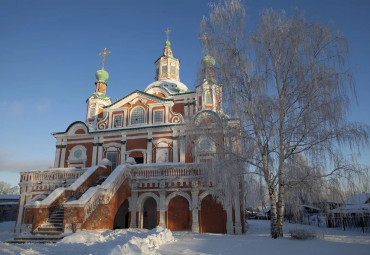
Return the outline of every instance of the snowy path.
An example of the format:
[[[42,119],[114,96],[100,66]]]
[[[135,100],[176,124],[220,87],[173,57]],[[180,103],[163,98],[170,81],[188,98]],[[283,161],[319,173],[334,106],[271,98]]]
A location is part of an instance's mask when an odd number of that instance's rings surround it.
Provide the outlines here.
[[[42,255],[47,254],[63,255],[86,254],[103,255],[108,254],[112,255],[125,254],[158,254],[167,255],[180,254],[187,255],[192,254],[213,255],[220,254],[224,255],[231,254],[236,255],[241,254],[262,255],[266,254],[283,255],[329,255],[333,254],[338,255],[370,255],[370,233],[364,234],[357,232],[334,229],[320,228],[298,225],[299,228],[312,228],[320,235],[319,239],[302,241],[285,238],[274,240],[269,237],[269,221],[249,221],[249,232],[244,235],[233,235],[201,234],[189,232],[173,232],[176,241],[174,242],[170,231],[159,228],[150,231],[137,229],[118,230],[114,231],[107,230],[83,231],[67,237],[57,244],[31,244],[15,245],[2,243],[2,241],[12,238],[12,233],[14,226],[14,222],[0,223],[0,254]],[[298,226],[291,224],[285,224],[285,233],[290,229],[294,229]]]
[[[320,234],[320,239],[308,240],[303,241],[297,240],[292,240],[289,238],[282,238],[274,240],[269,237],[269,221],[261,221],[251,220],[249,223],[249,229],[247,234],[238,236],[209,234],[201,234],[186,232],[173,232],[173,236],[178,240],[174,243],[164,245],[159,248],[158,252],[164,255],[182,254],[185,255],[196,254],[203,255],[210,254],[214,255],[219,254],[225,255],[252,254],[265,255],[263,254],[286,255],[293,255],[297,254],[304,255],[329,255],[333,254],[338,255],[363,255],[370,255],[370,233],[364,234],[358,232],[344,231],[337,229],[318,228],[310,226],[305,226],[299,225],[298,228],[308,228],[313,229]],[[289,224],[285,224],[285,233],[290,229],[295,229],[297,225]]]

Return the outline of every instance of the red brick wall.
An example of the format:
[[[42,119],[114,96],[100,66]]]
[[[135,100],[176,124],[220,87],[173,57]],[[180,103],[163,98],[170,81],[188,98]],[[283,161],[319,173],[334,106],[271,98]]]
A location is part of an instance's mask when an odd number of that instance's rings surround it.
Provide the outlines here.
[[[216,201],[211,195],[207,195],[202,201],[201,204],[201,208],[199,220],[200,232],[205,233],[203,232],[214,233],[226,233],[226,212],[223,208],[221,204]]]
[[[181,196],[177,196],[170,200],[168,207],[168,217],[167,228],[174,231],[189,230],[191,229],[191,217],[189,209],[189,204],[186,198],[185,198]]]
[[[124,201],[131,196],[131,189],[129,185],[129,181],[127,179],[117,191],[108,204],[103,204],[99,205],[96,209],[83,225],[82,228],[85,229],[113,229],[114,219],[119,208]]]

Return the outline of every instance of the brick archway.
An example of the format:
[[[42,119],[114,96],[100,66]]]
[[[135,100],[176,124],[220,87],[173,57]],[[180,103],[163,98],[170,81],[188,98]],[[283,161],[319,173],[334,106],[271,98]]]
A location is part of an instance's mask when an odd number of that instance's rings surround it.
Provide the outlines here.
[[[143,228],[150,229],[152,229],[157,226],[157,203],[155,199],[151,197],[150,197],[146,199],[143,205]]]
[[[115,217],[114,222],[113,229],[121,229],[128,228],[129,226],[129,203],[127,199],[122,203],[122,204],[118,210]]]
[[[189,203],[187,199],[182,196],[177,195],[173,198],[170,201],[168,205],[168,219],[167,226],[170,230],[175,231],[190,230],[191,224],[191,216],[189,210]]]
[[[226,211],[224,210],[223,209],[222,205],[213,198],[212,195],[208,195],[203,198],[201,202],[200,223],[200,232],[217,233],[226,233]]]

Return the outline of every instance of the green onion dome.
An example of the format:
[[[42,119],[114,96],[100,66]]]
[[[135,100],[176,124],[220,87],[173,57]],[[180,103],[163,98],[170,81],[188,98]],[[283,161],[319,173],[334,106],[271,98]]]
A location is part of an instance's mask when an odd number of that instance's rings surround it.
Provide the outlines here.
[[[171,44],[169,40],[166,40],[165,45],[166,48],[170,48],[171,46]]]
[[[104,83],[108,80],[109,76],[108,72],[103,69],[99,70],[96,73],[96,77],[99,83],[100,82],[104,82]]]
[[[207,55],[204,56],[201,62],[203,67],[213,67],[215,64],[215,59],[211,56],[207,54]]]

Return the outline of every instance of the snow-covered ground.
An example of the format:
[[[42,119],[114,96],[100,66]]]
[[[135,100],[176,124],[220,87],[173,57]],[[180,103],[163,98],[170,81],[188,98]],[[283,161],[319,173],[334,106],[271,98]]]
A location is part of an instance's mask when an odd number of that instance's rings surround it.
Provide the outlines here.
[[[269,237],[269,221],[262,221],[250,220],[247,234],[240,235],[201,234],[189,232],[172,232],[159,227],[150,231],[138,229],[132,229],[111,231],[107,230],[83,231],[66,237],[58,243],[54,244],[17,244],[17,245],[2,243],[2,241],[12,238],[13,222],[0,223],[0,254],[57,254],[69,255],[78,254],[109,254],[113,255],[124,254],[186,254],[200,254],[205,255],[212,254],[255,254],[262,255],[266,254],[303,255],[322,254],[329,255],[333,254],[337,255],[346,254],[355,255],[370,254],[370,233],[365,233],[336,229],[320,228],[309,226],[289,224],[285,223],[285,232],[287,233],[289,229],[304,228],[312,229],[320,236],[316,239],[303,241],[290,239],[288,236],[274,240]]]

